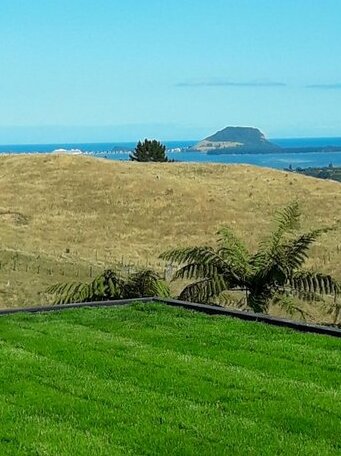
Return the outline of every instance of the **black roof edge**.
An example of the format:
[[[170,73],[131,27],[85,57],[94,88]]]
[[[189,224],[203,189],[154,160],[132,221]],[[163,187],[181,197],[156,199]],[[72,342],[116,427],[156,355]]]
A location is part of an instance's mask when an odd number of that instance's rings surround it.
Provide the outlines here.
[[[259,322],[275,326],[290,328],[294,330],[309,333],[313,333],[337,337],[341,337],[341,329],[301,322],[291,320],[258,313],[224,308],[219,306],[195,303],[173,299],[168,299],[157,297],[146,297],[142,298],[138,298],[119,300],[77,303],[20,308],[4,309],[0,310],[0,316],[9,315],[19,313],[34,313],[56,311],[81,308],[95,308],[127,305],[138,302],[145,303],[156,302],[175,307],[181,307],[186,309],[200,312],[211,315],[218,315],[231,317],[246,321]]]

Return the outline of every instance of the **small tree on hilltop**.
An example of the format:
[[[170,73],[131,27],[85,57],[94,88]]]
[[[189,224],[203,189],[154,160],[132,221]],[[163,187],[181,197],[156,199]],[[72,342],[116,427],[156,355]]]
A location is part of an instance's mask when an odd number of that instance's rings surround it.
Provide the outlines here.
[[[170,162],[166,155],[166,146],[162,144],[156,140],[151,140],[145,139],[144,142],[139,141],[134,151],[130,156],[130,160],[134,161],[143,162]]]

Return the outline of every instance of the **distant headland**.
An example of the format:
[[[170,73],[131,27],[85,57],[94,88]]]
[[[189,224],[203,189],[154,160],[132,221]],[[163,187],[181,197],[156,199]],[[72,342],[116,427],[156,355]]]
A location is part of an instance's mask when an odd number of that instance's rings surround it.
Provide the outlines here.
[[[306,147],[283,148],[267,140],[265,136],[258,128],[250,127],[229,126],[200,141],[189,149],[190,150],[209,154],[209,155],[232,154],[251,154],[280,153],[337,152],[341,152],[341,146],[335,146],[331,145]]]
[[[241,150],[242,149],[269,149],[273,151],[280,148],[280,147],[268,141],[263,133],[259,129],[252,127],[235,127],[229,126],[204,139],[192,147],[193,150],[205,152],[235,149]]]

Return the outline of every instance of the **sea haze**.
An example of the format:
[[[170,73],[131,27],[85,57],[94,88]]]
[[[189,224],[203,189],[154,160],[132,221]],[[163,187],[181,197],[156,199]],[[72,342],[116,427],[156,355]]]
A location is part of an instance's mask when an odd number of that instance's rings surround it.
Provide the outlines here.
[[[254,154],[209,155],[202,153],[187,151],[189,147],[197,143],[197,139],[192,141],[165,141],[168,156],[176,161],[187,162],[206,162],[223,163],[248,164],[279,169],[287,168],[291,164],[293,168],[300,167],[320,167],[327,166],[331,163],[335,166],[341,166],[341,152],[294,153],[278,153]],[[61,149],[75,153],[81,153],[102,157],[113,160],[129,160],[129,153],[135,148],[136,142],[123,142],[121,143],[114,142],[110,143],[78,143],[56,144],[22,145],[0,145],[0,153],[20,154],[29,153],[50,153]],[[335,138],[295,138],[271,139],[272,142],[284,148],[299,147],[341,146],[341,137]]]

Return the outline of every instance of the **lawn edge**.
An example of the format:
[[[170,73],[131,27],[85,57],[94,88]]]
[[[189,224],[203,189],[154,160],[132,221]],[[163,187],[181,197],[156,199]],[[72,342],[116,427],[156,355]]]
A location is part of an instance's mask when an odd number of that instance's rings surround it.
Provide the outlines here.
[[[288,319],[280,318],[258,313],[229,309],[218,306],[195,303],[173,299],[168,299],[156,297],[146,297],[142,298],[137,298],[122,300],[105,301],[97,302],[74,303],[68,304],[30,307],[10,309],[0,309],[0,317],[18,313],[34,313],[58,311],[81,308],[94,308],[109,307],[129,305],[135,303],[159,303],[175,307],[179,307],[211,315],[217,315],[226,316],[242,320],[267,324],[275,326],[290,328],[297,331],[308,333],[312,333],[337,337],[341,337],[341,329],[301,322],[297,322]]]

